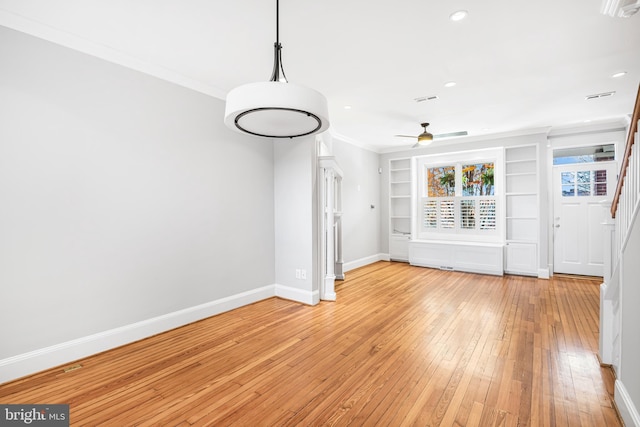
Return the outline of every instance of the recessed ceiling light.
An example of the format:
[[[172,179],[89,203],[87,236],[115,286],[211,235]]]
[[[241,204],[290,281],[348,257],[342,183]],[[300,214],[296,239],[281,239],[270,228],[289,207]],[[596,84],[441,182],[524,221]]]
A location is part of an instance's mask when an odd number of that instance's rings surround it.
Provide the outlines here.
[[[346,105],[345,104],[344,109],[349,110],[353,107],[350,105]]]
[[[456,82],[452,81],[448,82],[443,85],[448,88],[455,86],[456,86]]]
[[[450,15],[449,19],[453,21],[458,21],[462,20],[468,15],[468,11],[464,10],[460,10],[455,12]]]
[[[627,72],[625,71],[621,71],[616,73],[611,76],[613,78],[618,78],[623,76],[627,74]]]

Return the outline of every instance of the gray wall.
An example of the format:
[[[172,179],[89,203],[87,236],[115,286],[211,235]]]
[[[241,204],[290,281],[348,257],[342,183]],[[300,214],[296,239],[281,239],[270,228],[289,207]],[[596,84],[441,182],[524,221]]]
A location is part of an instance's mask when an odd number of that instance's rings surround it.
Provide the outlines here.
[[[275,271],[277,284],[300,290],[310,294],[313,288],[314,266],[313,243],[314,239],[313,218],[314,214],[313,210],[314,160],[314,137],[293,140],[285,139],[274,142],[274,149],[275,177],[274,182],[275,194]],[[295,274],[298,269],[306,271],[306,279],[298,279]]]
[[[366,150],[334,138],[332,143],[333,153],[344,174],[342,185],[343,217],[343,261],[347,263],[380,254],[380,193],[379,154]]]
[[[621,325],[621,350],[619,380],[625,387],[631,401],[625,403],[634,405],[636,411],[640,409],[640,363],[640,333],[638,333],[638,325],[640,325],[640,312],[637,307],[640,300],[640,265],[638,261],[640,257],[640,214],[636,213],[636,219],[631,230],[627,243],[622,256],[621,311],[622,320]],[[616,395],[616,400],[622,397]]]
[[[0,359],[265,286],[275,283],[274,243],[273,142],[244,137],[226,129],[223,124],[224,102],[148,76],[2,27],[0,31],[0,265]]]

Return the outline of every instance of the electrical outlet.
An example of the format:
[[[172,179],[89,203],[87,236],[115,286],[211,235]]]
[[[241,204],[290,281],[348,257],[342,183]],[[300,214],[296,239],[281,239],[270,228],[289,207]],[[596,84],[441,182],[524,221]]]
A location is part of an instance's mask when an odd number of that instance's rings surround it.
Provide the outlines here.
[[[296,279],[300,279],[301,277],[301,271],[300,269],[296,269],[295,271],[295,275]]]
[[[306,270],[302,269],[301,272],[300,278],[304,280],[306,280]]]

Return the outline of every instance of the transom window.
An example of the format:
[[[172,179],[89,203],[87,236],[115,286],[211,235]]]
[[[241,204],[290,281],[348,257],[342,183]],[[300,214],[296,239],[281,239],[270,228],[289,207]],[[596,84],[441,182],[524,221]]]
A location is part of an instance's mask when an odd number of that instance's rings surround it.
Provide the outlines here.
[[[573,148],[563,148],[553,150],[553,164],[558,165],[582,163],[589,163],[615,160],[615,144],[604,144],[602,145],[577,147]]]

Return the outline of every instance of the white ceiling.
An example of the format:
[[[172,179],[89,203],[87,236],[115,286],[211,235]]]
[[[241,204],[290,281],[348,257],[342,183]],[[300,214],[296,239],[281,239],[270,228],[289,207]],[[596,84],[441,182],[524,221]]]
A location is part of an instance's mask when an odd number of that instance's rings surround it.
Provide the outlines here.
[[[368,0],[281,0],[280,5],[280,40],[283,46],[283,65],[289,81],[315,88],[328,97],[332,134],[379,151],[410,147],[414,141],[392,135],[421,133],[420,122],[431,122],[430,131],[435,134],[466,130],[472,136],[579,124],[586,120],[599,121],[619,119],[632,112],[640,78],[640,14],[627,18],[614,18],[600,14],[601,0],[485,0],[481,2],[469,0],[433,1],[419,0],[372,1]],[[237,85],[270,79],[275,37],[275,0],[0,0],[0,25],[17,29],[178,83],[221,98]],[[462,8],[470,13],[464,21],[451,22],[448,15]],[[615,96],[586,102],[586,95],[616,90]],[[413,98],[436,95],[438,100],[416,103]],[[614,80],[612,73],[626,70],[628,75]],[[458,83],[454,88],[443,87],[448,80]]]

